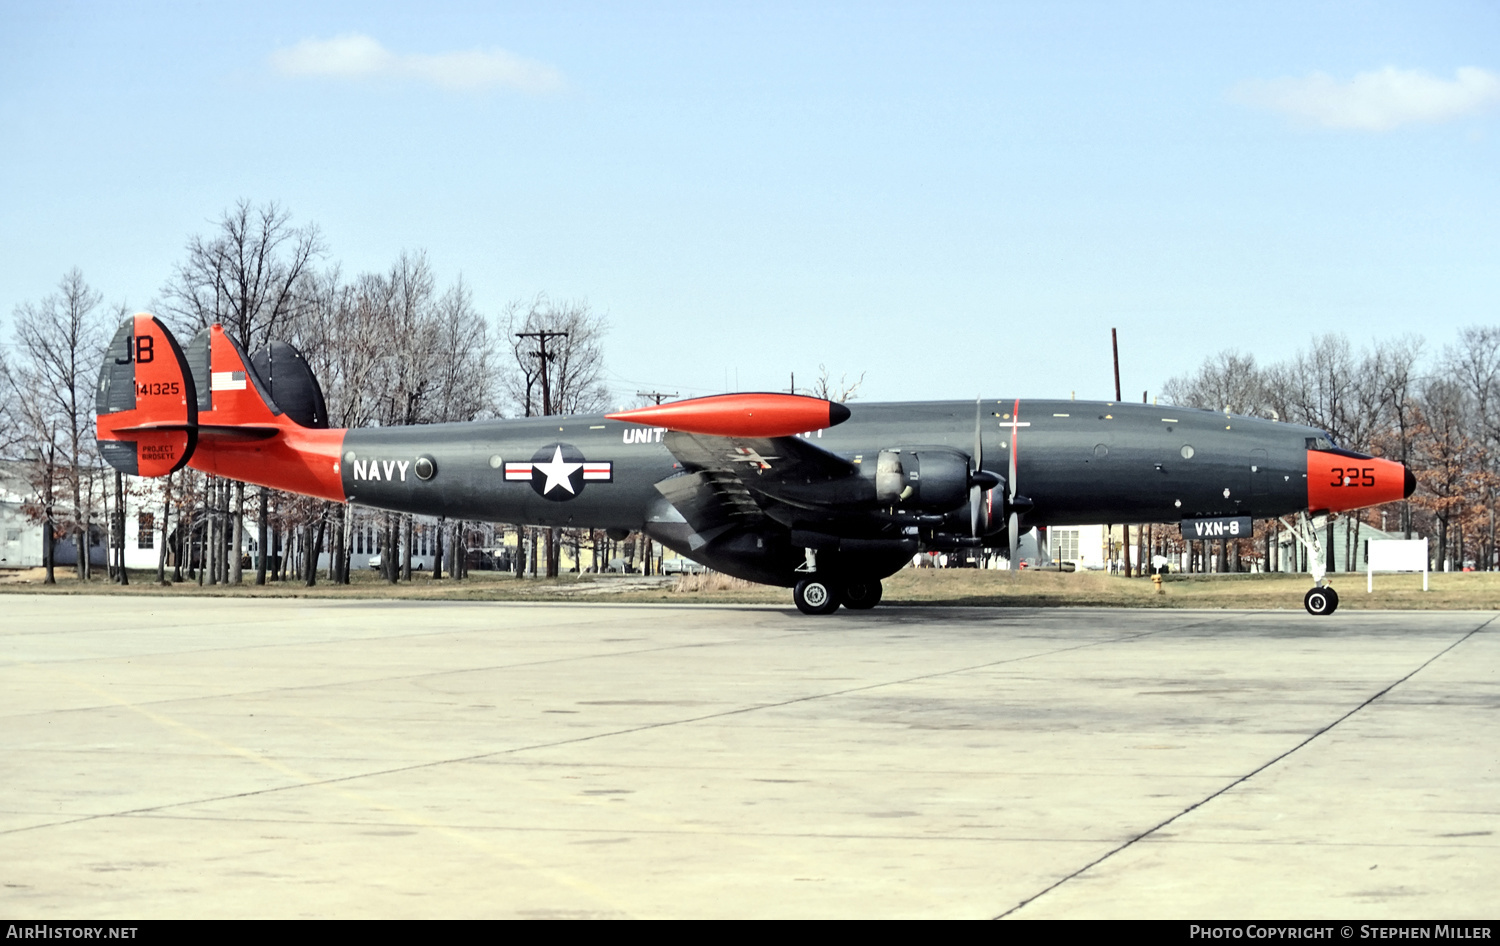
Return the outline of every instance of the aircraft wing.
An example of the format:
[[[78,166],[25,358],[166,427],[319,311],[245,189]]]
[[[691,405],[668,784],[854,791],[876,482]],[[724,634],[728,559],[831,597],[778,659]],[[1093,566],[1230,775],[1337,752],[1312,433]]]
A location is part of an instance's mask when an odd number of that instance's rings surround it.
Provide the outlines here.
[[[718,483],[737,482],[739,490],[752,495],[760,494],[782,502],[811,507],[834,505],[858,492],[860,466],[817,446],[814,442],[797,436],[765,437],[725,436],[669,431],[662,441],[687,471],[708,474]]]
[[[684,523],[687,527],[681,536],[694,551],[737,526],[759,524],[765,517],[764,511],[735,475],[729,472],[700,470],[677,474],[655,484],[667,506],[653,509],[650,518],[670,530],[673,523]]]
[[[711,435],[669,431],[664,438],[665,445],[684,466],[695,469],[729,471],[768,480],[811,479],[822,481],[843,478],[859,471],[856,465],[800,437],[794,436],[763,438]]]

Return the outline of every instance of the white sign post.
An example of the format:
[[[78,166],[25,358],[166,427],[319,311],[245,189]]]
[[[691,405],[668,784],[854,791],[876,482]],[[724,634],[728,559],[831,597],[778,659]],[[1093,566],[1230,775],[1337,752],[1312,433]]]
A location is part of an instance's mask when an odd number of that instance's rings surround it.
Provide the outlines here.
[[[1429,591],[1429,577],[1428,540],[1424,538],[1409,540],[1369,540],[1367,548],[1367,593],[1373,593],[1373,575],[1376,570],[1384,571],[1409,572],[1421,571],[1423,576],[1422,591]]]

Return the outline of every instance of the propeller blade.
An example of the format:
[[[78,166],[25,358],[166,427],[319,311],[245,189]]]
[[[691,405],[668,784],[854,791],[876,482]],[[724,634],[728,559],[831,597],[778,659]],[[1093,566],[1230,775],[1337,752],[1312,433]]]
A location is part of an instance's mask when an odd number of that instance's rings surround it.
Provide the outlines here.
[[[976,416],[974,438],[973,469],[976,473],[983,468],[982,445],[982,397],[976,400]]]
[[[1013,500],[1017,494],[1017,473],[1016,450],[1013,442],[1010,449],[1008,487],[1008,494],[1010,499]],[[1016,439],[1013,433],[1012,440]]]
[[[1019,570],[1018,552],[1019,538],[1019,517],[1015,509],[1015,499],[1017,495],[1017,464],[1015,443],[1018,427],[1012,426],[1012,442],[1009,451],[1009,476],[1007,482],[1008,495],[1007,508],[1009,512],[1008,521],[1010,564],[1012,570]],[[1012,424],[1018,422],[1018,410],[1017,415],[1012,417]]]
[[[971,458],[972,465],[970,478],[972,483],[970,492],[971,520],[971,536],[977,538],[981,536],[980,516],[983,497],[983,489],[977,479],[983,468],[982,445],[982,406],[983,402],[982,398],[976,398],[976,415],[974,437],[974,448]]]

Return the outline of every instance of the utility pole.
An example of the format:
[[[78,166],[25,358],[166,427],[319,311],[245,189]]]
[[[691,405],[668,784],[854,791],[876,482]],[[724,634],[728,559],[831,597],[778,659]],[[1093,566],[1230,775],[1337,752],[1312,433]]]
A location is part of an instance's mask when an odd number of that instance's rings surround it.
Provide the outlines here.
[[[1113,355],[1114,381],[1115,397],[1117,403],[1121,400],[1121,392],[1119,362],[1117,330],[1112,327],[1111,332]]]
[[[645,398],[652,398],[657,405],[661,405],[663,399],[679,397],[677,392],[668,393],[656,392],[648,392],[638,391],[635,396]]]
[[[560,337],[567,337],[568,332],[540,330],[542,331],[516,333],[516,337],[527,338],[534,338],[538,340],[539,349],[529,354],[539,359],[543,392],[543,415],[551,415],[552,411],[548,365],[556,356],[547,352],[547,344],[550,339]]]
[[[543,393],[543,416],[552,415],[552,404],[550,395],[549,362],[555,358],[555,353],[549,354],[547,350],[547,342],[554,338],[567,338],[568,332],[541,330],[540,331],[516,333],[517,338],[537,338],[538,350],[530,354],[539,359]],[[557,577],[561,567],[558,558],[558,528],[549,527],[546,534],[546,574],[549,579]]]
[[[1117,404],[1121,399],[1121,391],[1118,346],[1117,329],[1112,327],[1111,331],[1113,358],[1115,400]],[[1122,547],[1124,556],[1125,574],[1127,578],[1132,577],[1130,528],[1128,523],[1122,525],[1123,534]]]

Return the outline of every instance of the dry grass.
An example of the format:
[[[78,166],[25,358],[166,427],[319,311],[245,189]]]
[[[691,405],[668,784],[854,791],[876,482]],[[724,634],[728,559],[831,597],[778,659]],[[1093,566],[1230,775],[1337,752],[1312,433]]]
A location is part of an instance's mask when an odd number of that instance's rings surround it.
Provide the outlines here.
[[[673,594],[691,594],[729,592],[743,592],[766,587],[752,582],[715,572],[699,574],[680,575],[671,587]]]
[[[312,589],[297,581],[255,586],[200,586],[194,582],[157,586],[153,572],[131,572],[132,584],[124,588],[101,579],[80,583],[69,569],[57,569],[57,585],[44,586],[42,569],[0,572],[0,593],[94,594],[192,596],[468,600],[604,600],[628,602],[766,603],[790,606],[790,591],[716,574],[665,577],[570,575],[552,580],[526,580],[491,572],[473,573],[463,581],[433,581],[428,573],[420,573],[411,581],[391,585],[368,573],[356,574],[350,586],[331,585],[322,580]],[[1099,573],[1078,573],[905,569],[885,581],[885,602],[895,604],[994,606],[1268,609],[1298,609],[1310,582],[1304,575],[1168,575],[1160,595],[1148,579],[1129,580]],[[1432,574],[1430,593],[1421,592],[1421,575],[1377,575],[1375,594],[1366,594],[1364,574],[1332,576],[1344,609],[1500,609],[1500,573]]]

